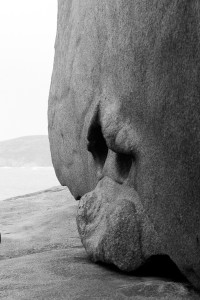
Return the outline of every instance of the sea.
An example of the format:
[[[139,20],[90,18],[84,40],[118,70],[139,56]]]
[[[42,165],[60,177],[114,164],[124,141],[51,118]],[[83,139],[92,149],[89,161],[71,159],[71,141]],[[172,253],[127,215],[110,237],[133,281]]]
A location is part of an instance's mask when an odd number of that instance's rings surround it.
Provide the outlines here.
[[[35,192],[50,188],[54,186],[59,186],[60,184],[57,179],[54,171],[53,167],[0,167],[0,200],[3,200],[9,198],[18,196]]]

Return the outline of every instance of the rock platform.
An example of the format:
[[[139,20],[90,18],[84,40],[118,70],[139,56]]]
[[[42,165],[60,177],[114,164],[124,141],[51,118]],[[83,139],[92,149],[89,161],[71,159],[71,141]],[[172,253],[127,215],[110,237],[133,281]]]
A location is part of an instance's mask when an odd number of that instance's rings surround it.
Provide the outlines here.
[[[102,299],[119,300],[123,299],[146,300],[193,300],[200,299],[200,295],[191,288],[187,283],[177,282],[169,279],[150,276],[135,276],[132,274],[123,273],[112,267],[92,263],[88,258],[82,245],[77,231],[76,218],[77,204],[66,187],[56,187],[45,191],[13,198],[1,201],[0,220],[1,241],[0,248],[0,299],[19,300],[31,300],[35,299],[40,300],[52,299],[57,300],[63,299],[67,300]]]

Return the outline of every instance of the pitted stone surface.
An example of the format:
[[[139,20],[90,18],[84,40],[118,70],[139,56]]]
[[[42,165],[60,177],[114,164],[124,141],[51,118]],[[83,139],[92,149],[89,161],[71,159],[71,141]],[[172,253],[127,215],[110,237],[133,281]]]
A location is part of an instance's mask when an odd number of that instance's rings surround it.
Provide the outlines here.
[[[82,197],[79,203],[77,217],[77,223],[80,236],[87,253],[93,261],[100,261],[116,265],[120,270],[130,271],[134,270],[140,266],[152,255],[161,254],[161,247],[159,238],[152,225],[145,214],[136,192],[132,189],[124,188],[123,186],[116,183],[106,176],[98,184],[95,190]]]

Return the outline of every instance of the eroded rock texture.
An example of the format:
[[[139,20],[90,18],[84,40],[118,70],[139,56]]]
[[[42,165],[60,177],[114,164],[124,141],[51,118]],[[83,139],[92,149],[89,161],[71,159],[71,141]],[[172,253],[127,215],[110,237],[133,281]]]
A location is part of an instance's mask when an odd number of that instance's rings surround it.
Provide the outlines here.
[[[95,189],[81,200],[83,207],[79,211],[78,224],[86,249],[92,257],[97,257],[95,243],[106,249],[103,259],[114,262],[114,256],[110,256],[110,249],[120,256],[120,249],[124,248],[131,266],[138,266],[146,256],[141,259],[137,236],[141,224],[135,199],[141,203],[146,218],[161,243],[162,252],[171,258],[194,286],[200,289],[200,200],[200,83],[199,79],[200,61],[199,44],[200,40],[199,17],[200,12],[199,1],[121,0],[117,1],[99,0],[58,0],[58,27],[55,48],[55,57],[49,101],[49,134],[53,164],[61,184],[68,186],[76,199]],[[88,214],[92,216],[89,220],[92,228],[97,224],[94,242],[90,243],[84,232],[89,230],[87,225],[81,223]],[[112,216],[107,219],[102,212],[99,220],[94,209],[100,204],[101,210],[109,209]],[[113,188],[107,187],[100,189],[103,178],[110,178],[114,183]],[[127,191],[132,191],[132,196],[117,198],[113,196],[115,188],[126,195]],[[117,224],[117,237],[119,241],[119,249],[111,235],[116,235],[116,229],[112,225],[112,220],[120,220]],[[152,239],[143,239],[149,245],[142,248],[157,251]],[[123,214],[128,216],[124,224],[126,230],[120,235]],[[124,246],[125,236],[134,242]],[[119,265],[123,264],[123,259],[119,258]],[[135,256],[135,263],[131,255]]]
[[[119,269],[127,271],[133,271],[143,264],[147,259],[153,255],[161,253],[159,239],[154,229],[152,224],[146,215],[136,192],[130,188],[125,188],[111,180],[109,177],[105,177],[98,184],[95,190],[87,194],[81,198],[79,205],[77,217],[77,223],[80,236],[83,244],[89,256],[95,261],[102,261],[116,265]]]

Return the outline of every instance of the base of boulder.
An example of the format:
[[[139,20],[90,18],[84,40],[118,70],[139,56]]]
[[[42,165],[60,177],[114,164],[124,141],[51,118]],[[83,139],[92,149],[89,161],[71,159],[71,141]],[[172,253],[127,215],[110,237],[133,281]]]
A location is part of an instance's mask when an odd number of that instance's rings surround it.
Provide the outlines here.
[[[67,188],[59,187],[42,192],[6,200],[1,202],[0,219],[0,225],[2,236],[2,242],[0,246],[0,298],[3,300],[35,300],[33,299],[41,300],[45,299],[54,300],[85,300],[102,299],[119,300],[124,299],[145,300],[193,300],[200,299],[199,295],[192,290],[187,288],[187,285],[167,279],[158,278],[150,276],[142,277],[146,274],[139,274],[135,276],[121,272],[118,270],[105,265],[92,263],[88,258],[80,240],[77,230],[75,221],[76,217],[77,205]]]

